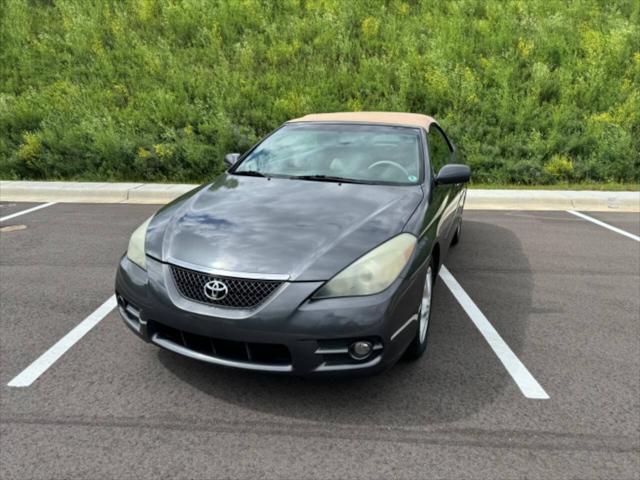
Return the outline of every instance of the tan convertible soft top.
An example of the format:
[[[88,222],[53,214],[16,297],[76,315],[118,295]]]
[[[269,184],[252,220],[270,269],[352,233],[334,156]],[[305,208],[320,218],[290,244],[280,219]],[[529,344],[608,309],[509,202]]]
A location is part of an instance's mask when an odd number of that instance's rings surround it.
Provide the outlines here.
[[[335,113],[325,113],[311,114],[295,119],[290,120],[289,122],[360,122],[376,124],[385,124],[418,127],[428,129],[431,124],[436,122],[432,117],[421,114],[393,112],[337,112]]]

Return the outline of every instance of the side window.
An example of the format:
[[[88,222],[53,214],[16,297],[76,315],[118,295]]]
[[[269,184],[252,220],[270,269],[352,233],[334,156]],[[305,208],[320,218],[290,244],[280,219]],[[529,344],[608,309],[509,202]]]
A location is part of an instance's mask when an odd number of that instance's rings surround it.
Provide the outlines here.
[[[428,134],[428,142],[429,156],[434,174],[437,174],[441,168],[449,162],[451,157],[451,151],[446,139],[438,127],[432,127]]]

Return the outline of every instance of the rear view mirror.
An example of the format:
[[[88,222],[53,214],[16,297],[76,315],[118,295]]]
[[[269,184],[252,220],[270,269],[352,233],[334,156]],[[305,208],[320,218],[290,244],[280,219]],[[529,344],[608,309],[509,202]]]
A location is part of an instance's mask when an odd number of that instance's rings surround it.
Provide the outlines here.
[[[467,165],[457,164],[449,164],[442,167],[435,178],[435,182],[437,185],[456,184],[465,183],[469,182],[471,174],[471,169]]]
[[[225,164],[229,166],[232,166],[237,162],[240,155],[239,153],[229,153],[225,155],[224,160]]]

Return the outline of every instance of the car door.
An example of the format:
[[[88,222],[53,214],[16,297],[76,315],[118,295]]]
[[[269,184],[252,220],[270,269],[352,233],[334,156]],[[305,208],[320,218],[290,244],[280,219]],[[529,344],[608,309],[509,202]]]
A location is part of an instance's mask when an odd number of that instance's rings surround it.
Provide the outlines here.
[[[449,185],[450,189],[449,201],[448,212],[451,218],[451,227],[450,234],[454,234],[457,219],[461,216],[466,194],[466,183],[458,183],[460,184]],[[449,165],[460,163],[458,158],[456,149],[442,129],[438,127],[441,134],[445,140],[449,151],[447,155]]]
[[[454,185],[436,185],[435,178],[442,167],[447,164],[453,162],[453,148],[440,127],[433,123],[427,133],[427,140],[429,163],[431,171],[431,204],[429,209],[431,214],[436,218],[438,223],[437,234],[439,239],[448,239],[454,222],[457,205],[454,200],[457,195],[458,188]]]

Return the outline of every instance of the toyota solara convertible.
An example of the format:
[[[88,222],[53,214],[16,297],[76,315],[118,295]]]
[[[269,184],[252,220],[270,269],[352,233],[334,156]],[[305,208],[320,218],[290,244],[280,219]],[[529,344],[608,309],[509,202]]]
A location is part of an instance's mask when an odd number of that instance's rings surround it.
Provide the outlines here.
[[[201,186],[170,203],[135,230],[117,271],[116,289],[119,311],[127,326],[141,338],[167,350],[208,363],[251,370],[307,375],[375,373],[389,367],[402,357],[417,359],[427,346],[434,280],[450,246],[460,238],[462,213],[470,169],[457,163],[454,147],[434,118],[419,114],[364,112],[308,115],[285,123],[243,155],[229,153],[224,159],[230,168],[211,183]]]

